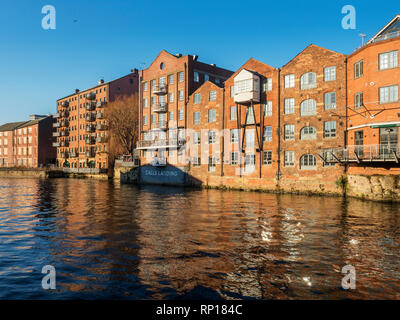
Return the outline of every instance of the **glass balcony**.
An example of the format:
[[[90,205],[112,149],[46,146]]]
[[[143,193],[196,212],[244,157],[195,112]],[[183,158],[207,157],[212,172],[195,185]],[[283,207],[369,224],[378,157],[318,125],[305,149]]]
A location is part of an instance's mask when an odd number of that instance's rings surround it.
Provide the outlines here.
[[[90,102],[86,104],[85,107],[87,111],[92,111],[96,109],[96,105],[95,102]]]
[[[96,128],[95,125],[94,125],[90,124],[92,125],[87,125],[85,128],[86,132],[94,132]]]
[[[89,115],[88,113],[85,117],[85,118],[87,122],[92,122],[96,120],[96,118],[95,114],[91,113]]]
[[[96,130],[103,131],[107,130],[107,125],[103,124],[99,124],[96,126]]]
[[[163,113],[167,112],[167,105],[168,107],[167,103],[159,103],[154,106],[153,111],[157,113]]]
[[[155,95],[166,95],[168,93],[167,86],[168,85],[156,85],[152,87],[152,90]]]

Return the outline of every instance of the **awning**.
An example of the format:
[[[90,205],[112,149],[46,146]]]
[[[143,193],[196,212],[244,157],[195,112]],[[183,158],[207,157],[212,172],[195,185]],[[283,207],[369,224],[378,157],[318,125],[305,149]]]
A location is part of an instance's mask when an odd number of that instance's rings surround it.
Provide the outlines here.
[[[371,125],[370,128],[382,128],[395,127],[399,127],[400,125],[400,124],[383,124],[379,125]]]

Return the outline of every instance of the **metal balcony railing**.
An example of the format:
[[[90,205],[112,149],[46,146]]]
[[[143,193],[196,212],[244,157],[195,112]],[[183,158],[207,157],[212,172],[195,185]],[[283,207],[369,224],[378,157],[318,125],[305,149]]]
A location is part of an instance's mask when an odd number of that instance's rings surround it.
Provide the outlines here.
[[[63,127],[65,127],[69,125],[69,122],[66,120],[64,120],[60,122],[60,126]]]
[[[96,127],[93,125],[87,125],[85,128],[86,132],[91,132],[95,131]]]
[[[95,138],[93,137],[89,137],[85,139],[86,144],[93,145],[91,144],[95,144]]]
[[[96,142],[99,143],[103,143],[107,142],[107,137],[104,137],[100,136],[96,138]]]
[[[59,122],[55,122],[54,124],[53,122],[53,128],[59,128],[61,124]]]
[[[91,113],[92,114],[87,114],[85,117],[86,121],[88,122],[92,122],[96,120],[96,118],[95,114]]]
[[[53,142],[52,145],[54,147],[60,147],[60,143],[56,142]]]
[[[137,147],[138,149],[159,148],[172,148],[176,147],[181,146],[185,143],[185,139],[179,139],[175,138],[177,139],[172,139],[152,140],[142,140],[137,142]]]
[[[107,125],[103,124],[99,124],[96,126],[96,130],[102,131],[107,130]]]
[[[68,158],[69,154],[64,152],[60,154],[61,158],[65,159]]]
[[[57,119],[60,118],[61,115],[59,114],[61,113],[57,113],[53,115],[53,118]]]
[[[85,107],[87,111],[92,111],[96,109],[96,103],[94,102],[91,102],[87,103]]]
[[[62,141],[59,143],[61,147],[68,147],[69,145],[69,141]]]
[[[167,105],[168,107],[167,103],[159,103],[154,106],[153,111],[157,113],[162,113],[167,112]]]
[[[105,107],[103,106],[107,103],[104,101],[99,101],[96,103],[96,107],[98,108]]]
[[[86,157],[91,158],[95,157],[95,151],[93,150],[89,150],[85,152]]]
[[[104,116],[103,112],[99,112],[96,114],[96,118],[99,119],[103,119],[104,117]]]
[[[61,135],[61,133],[59,132],[53,132],[53,137],[60,137]]]
[[[358,162],[356,163],[365,162],[399,162],[399,144],[391,145],[385,145],[381,144],[379,145],[351,145],[346,147],[338,148],[333,149],[326,151],[325,161],[329,163],[337,163]]]
[[[167,85],[156,85],[152,87],[152,90],[154,94],[159,95],[163,95],[167,94],[168,90],[167,89]]]
[[[68,117],[69,116],[69,112],[67,111],[62,111],[60,114],[61,117]]]
[[[77,157],[77,153],[75,152],[70,152],[69,155],[70,158],[76,158]]]
[[[61,131],[61,136],[69,136],[69,131],[65,130]]]

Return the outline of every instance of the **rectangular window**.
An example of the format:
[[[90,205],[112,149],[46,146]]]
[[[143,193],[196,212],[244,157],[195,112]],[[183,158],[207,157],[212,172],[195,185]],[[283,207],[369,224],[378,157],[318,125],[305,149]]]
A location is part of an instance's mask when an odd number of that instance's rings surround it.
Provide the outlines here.
[[[144,115],[143,120],[143,124],[146,125],[147,125],[147,117],[148,116]]]
[[[293,125],[285,125],[284,128],[284,134],[285,140],[294,140],[295,128],[295,126]]]
[[[324,97],[325,105],[325,110],[330,109],[335,109],[336,107],[336,92],[331,92],[329,93],[325,93]]]
[[[272,91],[272,78],[268,78],[264,79],[262,84],[263,88],[262,88],[264,93],[265,92]]]
[[[143,86],[143,90],[145,91],[148,91],[148,82],[146,82],[148,81],[144,82]]]
[[[178,80],[179,82],[183,82],[184,80],[184,72],[179,72],[178,75]]]
[[[231,129],[230,132],[230,139],[231,143],[237,143],[239,140],[239,130],[237,129]]]
[[[184,99],[184,97],[183,90],[179,90],[178,93],[179,97],[179,101],[183,101]]]
[[[194,132],[193,143],[195,145],[200,145],[201,141],[201,136],[200,132]]]
[[[386,103],[398,102],[398,85],[393,85],[391,86],[390,86],[379,88],[379,101],[381,104]]]
[[[361,108],[363,105],[363,92],[359,92],[354,95],[354,108],[357,109]]]
[[[152,90],[154,90],[156,86],[156,80],[151,80],[151,86]]]
[[[234,89],[235,87],[234,86],[230,86],[230,96],[231,98],[234,97],[235,92]]]
[[[178,112],[178,120],[183,120],[184,118],[184,111],[181,109],[179,109]]]
[[[210,91],[209,94],[209,101],[214,101],[216,100],[216,96],[217,96],[215,89],[214,91]]]
[[[285,75],[284,80],[285,89],[286,88],[293,88],[295,85],[295,79],[294,74],[289,74],[291,75]]]
[[[174,102],[174,93],[172,92],[170,93],[169,94],[169,101],[170,103]]]
[[[215,122],[216,120],[216,109],[210,109],[208,112],[208,122]]]
[[[208,169],[209,172],[215,172],[216,166],[216,161],[215,157],[210,156],[209,158]]]
[[[363,76],[363,60],[361,60],[357,62],[354,65],[354,78],[356,79],[362,76]]]
[[[396,50],[394,51],[388,52],[379,54],[379,69],[381,70],[395,68],[398,66],[398,51]]]
[[[231,122],[233,120],[237,120],[237,110],[236,106],[231,106],[230,109],[230,118]]]
[[[160,79],[159,77],[159,84],[160,86],[164,86],[165,84],[165,77],[161,77]]]
[[[294,151],[285,151],[284,156],[284,166],[289,167],[294,166]]]
[[[199,73],[195,71],[194,74],[194,82],[199,82]]]
[[[272,115],[272,101],[266,101],[268,102],[263,105],[264,118],[265,117],[273,116]]]
[[[237,152],[231,152],[230,155],[230,165],[238,165],[239,155],[239,153]]]
[[[146,97],[143,101],[144,108],[147,108],[148,106],[148,100]]]
[[[174,84],[174,75],[169,75],[168,78],[168,84]]]
[[[285,114],[293,114],[294,112],[295,106],[295,102],[294,98],[289,98],[285,99],[285,107],[284,105],[285,109],[284,110]]]
[[[200,157],[193,157],[193,167],[200,167],[201,163],[201,161]]]
[[[332,81],[336,80],[336,66],[332,66],[324,69],[324,80],[327,81]]]
[[[194,93],[194,104],[197,104],[201,102],[201,95],[200,93],[196,93],[195,95]]]
[[[272,151],[268,150],[269,151],[263,151],[263,165],[272,165]]]
[[[194,112],[193,114],[194,124],[200,124],[200,112],[198,111],[199,112]]]
[[[216,135],[215,131],[209,131],[208,134],[208,142],[209,144],[213,144],[216,143]]]
[[[173,111],[170,111],[169,114],[169,120],[172,121],[174,120],[174,115]]]
[[[329,121],[324,123],[324,136],[325,138],[329,138],[336,137],[336,121]]]
[[[156,116],[157,115],[153,114],[152,113],[151,118],[152,123],[155,123],[156,121]]]
[[[245,157],[245,166],[244,169],[246,170],[244,171],[249,173],[254,171],[255,170],[255,166],[256,158],[255,154],[246,154]]]
[[[152,97],[151,98],[151,105],[154,106],[155,106],[156,102],[156,97],[154,96]]]
[[[264,128],[263,137],[263,141],[268,142],[272,141],[272,126],[265,126]]]

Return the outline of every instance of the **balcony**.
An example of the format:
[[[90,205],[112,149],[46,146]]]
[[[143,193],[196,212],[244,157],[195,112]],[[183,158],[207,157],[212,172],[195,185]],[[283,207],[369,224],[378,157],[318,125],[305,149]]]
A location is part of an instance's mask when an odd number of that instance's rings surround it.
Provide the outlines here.
[[[159,167],[165,167],[167,163],[166,158],[159,157],[155,157],[155,159],[154,157],[150,163],[152,166]]]
[[[89,150],[85,152],[86,157],[91,158],[95,157],[95,151],[93,150]]]
[[[96,99],[96,94],[93,92],[89,92],[91,93],[86,94],[85,98],[88,100],[92,101]]]
[[[87,114],[85,117],[85,120],[88,122],[92,122],[96,120],[96,117],[94,113],[89,113],[91,114]]]
[[[60,122],[57,122],[53,123],[53,128],[59,128],[60,126]]]
[[[94,137],[87,137],[85,140],[86,144],[91,145],[95,144],[95,142],[96,142]]]
[[[68,147],[69,145],[69,141],[62,141],[59,143],[61,147]]]
[[[165,121],[160,121],[159,123],[155,123],[153,126],[152,130],[165,130],[169,129],[167,127],[167,122]]]
[[[61,136],[69,136],[69,131],[65,130],[62,130],[61,132]]]
[[[69,112],[67,111],[62,111],[60,114],[61,117],[68,117],[69,116]]]
[[[144,140],[138,141],[137,145],[137,149],[159,149],[176,148],[181,146],[186,142],[185,139],[164,139],[160,140]]]
[[[60,122],[60,126],[63,127],[67,127],[69,125],[69,121],[65,120],[64,120]]]
[[[345,147],[337,148],[327,151],[325,157],[321,156],[326,163],[347,163],[351,162],[358,163],[391,162],[399,163],[400,158],[399,155],[399,144],[394,144],[392,145],[353,145]]]
[[[60,137],[61,135],[61,133],[59,132],[53,132],[53,137]]]
[[[104,117],[104,116],[103,112],[98,112],[96,115],[96,119],[103,119]]]
[[[77,158],[78,156],[76,152],[70,152],[69,155],[70,158]]]
[[[106,104],[106,102],[104,101],[99,101],[96,103],[96,107],[99,108],[101,108],[105,106]]]
[[[152,90],[155,95],[166,95],[168,93],[167,86],[168,85],[156,85],[152,87]]]
[[[86,125],[86,126],[85,128],[86,132],[94,132],[96,128],[95,125],[91,124],[90,125]]]
[[[60,118],[61,115],[59,114],[61,113],[57,113],[53,115],[53,118],[56,119]]]
[[[103,124],[99,124],[96,126],[96,130],[103,131],[107,130],[107,125]]]
[[[69,102],[67,101],[63,101],[61,104],[62,107],[68,107],[69,106]]]
[[[53,141],[52,146],[58,148],[56,147],[60,147],[60,143],[56,142],[54,142]]]
[[[96,105],[95,102],[90,102],[85,105],[85,109],[88,111],[92,111],[96,109]]]
[[[167,112],[167,105],[168,107],[167,103],[158,103],[158,105],[157,103],[153,109],[154,112],[159,113],[163,113]]]
[[[69,155],[68,153],[64,152],[62,153],[60,153],[60,157],[64,159],[67,159]]]

